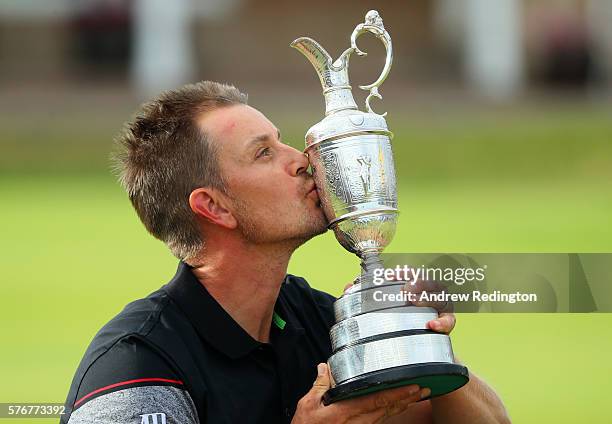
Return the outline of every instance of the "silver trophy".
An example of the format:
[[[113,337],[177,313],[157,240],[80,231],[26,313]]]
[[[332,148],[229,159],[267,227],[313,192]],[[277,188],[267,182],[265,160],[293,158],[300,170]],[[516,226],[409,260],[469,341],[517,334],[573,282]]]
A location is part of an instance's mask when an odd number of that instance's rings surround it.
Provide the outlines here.
[[[364,22],[356,26],[350,38],[351,46],[334,61],[322,46],[310,38],[300,37],[290,44],[305,55],[315,69],[321,81],[326,107],[326,117],[309,129],[306,135],[306,148],[323,209],[336,238],[343,247],[361,258],[361,273],[356,282],[334,305],[336,323],[330,331],[333,353],[328,362],[333,382],[323,401],[328,403],[402,385],[415,384],[430,388],[432,397],[451,392],[467,383],[469,371],[463,366],[455,363],[449,336],[426,329],[426,322],[437,317],[437,310],[412,306],[404,301],[381,300],[383,294],[399,294],[405,282],[399,281],[378,286],[374,284],[373,274],[375,269],[384,267],[380,255],[393,238],[398,214],[395,172],[390,139],[394,136],[387,127],[385,115],[373,112],[370,102],[373,97],[381,99],[378,89],[389,73],[393,57],[391,40],[377,11],[368,11]],[[385,66],[377,81],[359,88],[370,92],[365,102],[367,112],[359,111],[352,94],[348,76],[348,65],[351,54],[366,55],[356,44],[357,37],[367,32],[373,33],[384,44],[386,51]]]

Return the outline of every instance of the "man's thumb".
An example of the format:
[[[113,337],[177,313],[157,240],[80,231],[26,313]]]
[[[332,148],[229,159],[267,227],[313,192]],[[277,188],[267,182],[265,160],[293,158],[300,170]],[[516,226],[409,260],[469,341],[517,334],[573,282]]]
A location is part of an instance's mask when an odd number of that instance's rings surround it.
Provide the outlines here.
[[[314,383],[313,382],[313,387],[312,391],[320,392],[321,395],[325,392],[331,387],[331,383],[327,365],[324,363],[320,363],[317,367],[317,377]]]

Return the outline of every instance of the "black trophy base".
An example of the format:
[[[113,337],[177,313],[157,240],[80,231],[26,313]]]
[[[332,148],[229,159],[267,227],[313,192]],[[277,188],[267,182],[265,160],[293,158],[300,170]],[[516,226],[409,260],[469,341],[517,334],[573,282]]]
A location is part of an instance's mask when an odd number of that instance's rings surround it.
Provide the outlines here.
[[[357,397],[388,389],[414,384],[418,385],[422,388],[429,388],[431,392],[430,398],[447,394],[465,385],[469,380],[468,369],[462,365],[445,363],[422,363],[391,368],[366,374],[328,390],[323,397],[323,403],[327,405],[338,401]]]

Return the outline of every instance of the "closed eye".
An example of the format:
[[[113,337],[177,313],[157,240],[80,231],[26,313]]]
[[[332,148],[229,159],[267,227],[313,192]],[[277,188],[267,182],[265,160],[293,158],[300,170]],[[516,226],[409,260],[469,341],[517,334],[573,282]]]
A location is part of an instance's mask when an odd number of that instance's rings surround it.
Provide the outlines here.
[[[258,150],[256,156],[257,159],[262,158],[260,157],[270,156],[272,152],[271,151],[270,147],[265,147]]]

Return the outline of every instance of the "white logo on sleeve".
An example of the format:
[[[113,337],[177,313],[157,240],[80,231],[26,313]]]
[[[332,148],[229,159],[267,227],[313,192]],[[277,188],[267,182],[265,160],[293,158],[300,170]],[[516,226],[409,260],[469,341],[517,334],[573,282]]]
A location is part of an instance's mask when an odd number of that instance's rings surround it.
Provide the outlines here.
[[[154,413],[150,414],[145,414],[141,415],[142,419],[140,424],[166,424],[166,414],[164,413]]]

